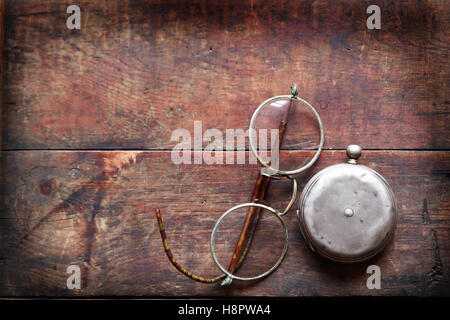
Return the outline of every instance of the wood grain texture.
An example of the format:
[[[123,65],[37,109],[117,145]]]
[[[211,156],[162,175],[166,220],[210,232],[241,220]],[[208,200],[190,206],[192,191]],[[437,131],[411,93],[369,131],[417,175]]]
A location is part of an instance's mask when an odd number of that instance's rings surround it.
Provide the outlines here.
[[[209,235],[215,221],[222,212],[235,205],[249,200],[258,168],[252,165],[173,165],[170,159],[170,152],[152,151],[123,152],[17,151],[4,153],[2,166],[7,173],[2,178],[2,199],[0,266],[0,296],[124,296],[289,296],[406,295],[410,296],[449,295],[450,236],[449,195],[450,152],[365,151],[360,161],[381,173],[393,188],[399,211],[399,221],[394,240],[382,254],[364,263],[345,265],[328,262],[311,252],[301,237],[294,210],[285,217],[290,236],[288,253],[284,262],[274,274],[260,282],[249,284],[236,282],[229,288],[197,283],[181,275],[167,260],[161,242],[153,209],[159,206],[164,216],[167,235],[174,256],[191,271],[204,276],[215,276],[218,272],[209,254]],[[344,151],[325,151],[318,162],[307,175],[298,177],[301,188],[314,173],[326,166],[345,161]],[[276,180],[271,186],[269,200],[274,207],[281,208],[288,202],[290,183]],[[77,263],[82,269],[82,290],[66,290],[66,267]],[[366,289],[366,267],[372,264],[380,266],[382,273],[382,290]],[[304,151],[291,151],[292,161],[304,155]]]
[[[350,143],[362,144],[366,149],[449,149],[449,120],[449,1],[381,1],[382,30],[366,29],[366,9],[373,1],[184,1],[146,1],[142,0],[76,1],[82,10],[82,30],[68,30],[65,26],[67,1],[18,0],[6,2],[4,59],[5,67],[4,127],[2,132],[5,149],[169,149],[176,143],[169,140],[174,129],[185,128],[192,131],[194,120],[202,120],[204,129],[247,128],[251,113],[267,97],[288,93],[291,82],[298,82],[302,96],[319,110],[326,129],[326,148],[343,149]]]
[[[348,296],[352,295],[450,296],[450,204],[449,59],[450,2],[436,0],[380,1],[382,30],[366,29],[366,9],[374,1],[274,1],[171,1],[144,0],[76,1],[82,11],[81,30],[67,30],[66,0],[17,0],[4,2],[3,77],[0,184],[0,296],[197,296]],[[300,96],[317,108],[325,128],[325,149],[342,149],[353,142],[373,151],[364,151],[361,162],[381,173],[394,189],[400,216],[394,240],[382,254],[362,264],[344,265],[328,262],[311,252],[301,237],[293,210],[286,217],[290,238],[287,258],[272,276],[253,284],[235,282],[230,288],[196,283],[184,277],[168,262],[162,247],[153,210],[160,206],[173,254],[187,268],[205,278],[219,273],[210,256],[208,240],[212,226],[221,213],[237,204],[249,201],[258,165],[174,165],[169,150],[179,141],[170,141],[173,130],[183,127],[192,133],[194,121],[202,121],[203,129],[247,129],[252,111],[268,97],[288,93],[291,82],[299,83]],[[300,189],[317,170],[345,160],[344,151],[326,150],[307,174],[299,177]],[[273,207],[285,207],[291,190],[288,182],[274,181],[269,192]],[[372,263],[381,266],[382,290],[366,289],[366,267]],[[78,264],[82,270],[82,290],[67,290],[67,265]],[[298,150],[285,151],[292,163],[310,153]],[[302,141],[301,129],[295,141]]]

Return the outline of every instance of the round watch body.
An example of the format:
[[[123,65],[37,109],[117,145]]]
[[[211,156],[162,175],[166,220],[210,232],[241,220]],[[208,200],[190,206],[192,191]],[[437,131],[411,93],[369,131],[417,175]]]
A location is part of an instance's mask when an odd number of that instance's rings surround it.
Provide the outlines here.
[[[361,148],[355,145],[351,145],[347,148],[348,162],[330,166],[320,171],[308,182],[303,191],[299,202],[298,219],[303,236],[313,250],[325,257],[338,262],[359,262],[370,258],[382,251],[393,235],[397,219],[397,212],[393,192],[384,178],[375,171],[363,165],[358,164],[357,160],[361,153]]]

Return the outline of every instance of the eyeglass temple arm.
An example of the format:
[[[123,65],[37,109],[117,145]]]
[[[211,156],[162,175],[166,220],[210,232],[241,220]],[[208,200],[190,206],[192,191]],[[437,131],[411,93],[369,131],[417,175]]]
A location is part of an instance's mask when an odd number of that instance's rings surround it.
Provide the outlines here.
[[[255,207],[249,207],[241,232],[228,268],[228,272],[233,272],[237,270],[237,266],[241,264],[245,258],[251,243],[258,222],[260,217],[261,208]],[[265,204],[264,200],[270,184],[272,178],[268,176],[264,175],[262,175],[260,171],[253,190],[252,197],[250,202],[257,203],[263,203]]]
[[[223,274],[213,278],[206,278],[198,276],[192,273],[180,265],[175,259],[168,244],[165,229],[160,211],[161,210],[157,208],[155,211],[158,223],[158,226],[163,244],[164,249],[169,260],[173,266],[183,274],[193,280],[203,283],[214,283],[226,278],[226,274]],[[236,270],[243,263],[243,258],[235,264]],[[245,253],[246,252],[250,243],[247,243],[244,249]]]
[[[186,276],[196,281],[204,283],[214,283],[219,281],[225,278],[226,276],[225,274],[212,278],[204,278],[191,273],[179,264],[175,259],[168,244],[164,226],[160,211],[158,208],[155,211],[158,222],[158,225],[165,252],[169,260],[173,266]]]
[[[241,233],[227,271],[232,272],[237,270],[237,266],[241,264],[244,260],[252,241],[255,230],[261,214],[261,208],[253,207],[249,207],[248,211]],[[251,202],[259,203],[264,202],[272,177],[264,175],[260,171],[254,187]],[[279,125],[279,142],[278,147],[281,148],[281,146],[287,126],[288,121],[288,117],[292,107],[292,102],[291,100]],[[294,83],[291,88],[292,96],[296,97],[298,93],[298,88]],[[231,281],[225,281],[221,284],[226,285],[232,282]]]

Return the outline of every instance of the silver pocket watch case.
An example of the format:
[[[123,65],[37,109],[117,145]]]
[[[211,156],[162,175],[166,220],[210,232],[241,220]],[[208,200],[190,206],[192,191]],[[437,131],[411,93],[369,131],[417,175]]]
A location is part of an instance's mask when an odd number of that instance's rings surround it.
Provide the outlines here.
[[[393,192],[384,178],[375,171],[366,166],[356,163],[361,154],[361,148],[356,145],[349,145],[347,149],[348,162],[330,166],[322,170],[312,177],[305,187],[300,198],[297,214],[302,234],[312,250],[331,260],[344,263],[359,262],[369,259],[383,250],[393,235],[397,219],[397,212]]]

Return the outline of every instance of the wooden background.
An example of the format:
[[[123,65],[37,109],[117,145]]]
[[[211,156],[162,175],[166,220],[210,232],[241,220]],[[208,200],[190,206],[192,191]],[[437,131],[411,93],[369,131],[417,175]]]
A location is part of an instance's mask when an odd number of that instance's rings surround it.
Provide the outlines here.
[[[4,2],[2,132],[1,137],[0,296],[335,296],[366,295],[449,296],[450,232],[449,34],[450,4],[445,0],[375,1],[158,1],[128,0],[72,2],[82,7],[81,30],[67,30],[67,1],[17,0]],[[319,112],[325,128],[325,150],[312,170],[297,178],[302,188],[311,175],[328,165],[344,161],[346,145],[354,142],[365,148],[361,162],[380,172],[393,187],[399,211],[399,224],[393,241],[382,254],[364,263],[343,265],[325,261],[310,251],[300,235],[294,210],[286,218],[290,235],[288,257],[272,276],[253,284],[235,282],[230,288],[193,282],[177,272],[167,260],[162,247],[153,211],[158,205],[164,214],[169,242],[176,258],[190,270],[207,277],[218,274],[209,253],[209,233],[222,211],[248,200],[258,171],[257,165],[174,165],[170,158],[172,130],[184,127],[192,132],[195,119],[203,122],[203,129],[247,128],[251,114],[263,99],[285,93],[293,81],[299,84],[301,97],[309,101]],[[74,263],[82,269],[82,290],[66,289],[66,268]],[[366,29],[366,8],[373,3],[381,6],[382,30]],[[382,290],[368,290],[366,268],[373,263],[382,268]],[[289,186],[281,181],[271,188],[273,206],[280,207],[287,202]],[[294,159],[308,151],[288,150]]]

